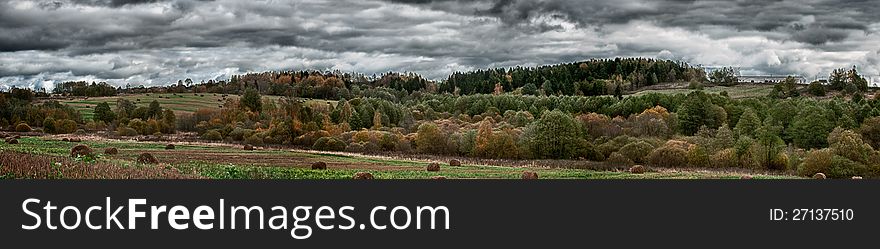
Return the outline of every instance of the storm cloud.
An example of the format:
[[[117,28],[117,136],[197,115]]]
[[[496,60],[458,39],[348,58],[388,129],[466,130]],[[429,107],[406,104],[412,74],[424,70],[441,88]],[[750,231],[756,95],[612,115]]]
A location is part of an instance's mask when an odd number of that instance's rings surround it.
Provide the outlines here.
[[[0,85],[50,88],[57,82],[71,80],[107,81],[117,85],[162,85],[186,78],[197,80],[224,79],[234,74],[270,70],[338,70],[377,74],[390,71],[415,72],[433,79],[442,79],[454,71],[493,67],[528,66],[609,57],[647,57],[678,60],[696,65],[737,66],[748,74],[800,74],[808,77],[825,76],[832,68],[857,66],[867,75],[880,75],[877,44],[880,39],[880,2],[873,0],[839,2],[823,0],[729,1],[677,0],[562,1],[546,0],[533,1],[519,0],[472,1],[456,0],[265,0],[259,1],[205,0],[3,0],[0,6]]]

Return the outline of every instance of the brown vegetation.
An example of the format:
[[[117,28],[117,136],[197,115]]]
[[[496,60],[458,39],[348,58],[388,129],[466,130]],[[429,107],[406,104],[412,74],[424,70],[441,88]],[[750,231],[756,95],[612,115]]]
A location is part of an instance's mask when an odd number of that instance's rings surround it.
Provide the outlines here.
[[[38,155],[5,151],[0,153],[0,175],[5,175],[21,179],[131,179],[189,179],[202,178],[199,176],[186,174],[173,170],[166,169],[158,167],[124,167],[108,163],[92,163],[75,161],[69,158]]]
[[[104,154],[109,155],[113,155],[118,154],[118,149],[117,149],[113,147],[109,147],[104,149]]]
[[[524,171],[521,176],[522,179],[538,179],[538,175],[536,172],[528,171]]]
[[[374,179],[372,174],[368,172],[357,172],[353,177],[353,179]]]
[[[312,163],[311,168],[311,169],[316,170],[323,170],[327,169],[327,164],[324,162],[318,161],[320,162],[316,162]]]
[[[92,155],[93,151],[89,146],[82,144],[78,144],[71,149],[70,155],[71,157],[88,156]]]
[[[138,156],[137,161],[138,163],[147,164],[158,164],[159,162],[152,154],[148,153],[143,153]]]
[[[440,170],[440,166],[439,163],[430,163],[426,168],[427,171],[431,171],[433,172],[438,171]]]

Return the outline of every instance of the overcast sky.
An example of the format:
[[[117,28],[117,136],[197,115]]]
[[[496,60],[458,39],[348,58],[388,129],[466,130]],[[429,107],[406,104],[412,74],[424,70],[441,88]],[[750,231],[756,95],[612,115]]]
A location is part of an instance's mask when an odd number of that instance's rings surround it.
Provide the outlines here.
[[[106,81],[119,85],[161,85],[187,78],[195,80],[226,79],[233,74],[271,70],[301,70],[306,69],[355,71],[369,74],[396,71],[416,72],[432,79],[443,79],[452,72],[492,67],[529,66],[611,57],[648,57],[679,60],[694,64],[741,67],[744,74],[801,74],[811,78],[825,75],[833,68],[857,65],[864,74],[880,76],[880,0],[833,1],[819,0],[764,0],[708,1],[669,0],[560,1],[495,0],[473,1],[451,0],[213,0],[0,0],[0,86],[52,87],[54,82],[73,80]]]

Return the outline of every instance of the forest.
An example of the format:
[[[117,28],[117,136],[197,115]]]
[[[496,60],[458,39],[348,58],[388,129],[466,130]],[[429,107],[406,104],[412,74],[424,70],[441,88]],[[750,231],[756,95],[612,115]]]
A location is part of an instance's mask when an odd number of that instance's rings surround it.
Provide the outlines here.
[[[622,166],[639,165],[666,168],[744,169],[795,174],[808,176],[821,172],[833,178],[880,176],[880,108],[880,102],[855,68],[834,70],[827,80],[800,86],[791,78],[775,85],[771,94],[752,98],[731,98],[725,93],[709,93],[698,90],[705,86],[723,85],[736,87],[735,75],[723,72],[707,75],[701,70],[678,62],[636,58],[617,58],[527,68],[523,67],[491,69],[454,73],[443,81],[432,81],[412,73],[388,73],[378,76],[333,72],[301,71],[255,73],[230,77],[228,81],[194,83],[189,79],[164,87],[119,87],[110,92],[107,84],[62,83],[52,93],[63,96],[107,96],[164,92],[197,94],[240,95],[237,99],[230,98],[217,108],[202,108],[188,114],[177,114],[155,102],[143,105],[119,98],[112,109],[108,103],[96,104],[92,120],[83,120],[76,111],[46,96],[26,89],[14,89],[0,96],[0,125],[9,130],[42,132],[56,134],[99,131],[115,136],[161,136],[165,134],[191,134],[201,140],[243,144],[288,146],[326,151],[444,155],[496,159],[562,159],[587,160]],[[640,88],[665,83],[682,83],[695,90],[686,94],[654,94],[628,95]]]

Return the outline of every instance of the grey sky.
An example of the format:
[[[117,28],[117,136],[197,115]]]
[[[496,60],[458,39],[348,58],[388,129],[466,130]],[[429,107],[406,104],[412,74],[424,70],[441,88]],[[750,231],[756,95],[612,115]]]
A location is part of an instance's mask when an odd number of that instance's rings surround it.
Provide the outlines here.
[[[607,57],[650,57],[679,60],[693,64],[741,66],[744,73],[801,74],[810,78],[827,74],[832,68],[857,66],[867,75],[880,75],[880,1],[773,0],[708,1],[682,0],[555,1],[497,0],[487,1],[431,0],[265,0],[259,1],[205,0],[0,0],[0,86],[52,87],[54,82],[73,80],[106,81],[119,85],[162,85],[186,78],[196,80],[225,79],[234,74],[257,71],[303,69],[356,71],[369,74],[396,71],[416,72],[433,79],[442,79],[453,71],[522,65],[529,66]]]

